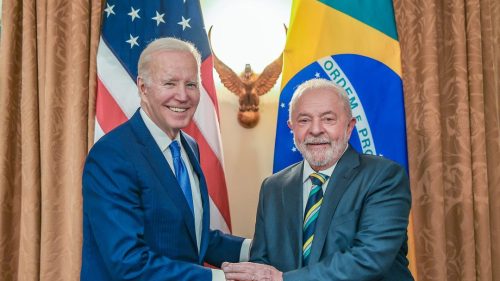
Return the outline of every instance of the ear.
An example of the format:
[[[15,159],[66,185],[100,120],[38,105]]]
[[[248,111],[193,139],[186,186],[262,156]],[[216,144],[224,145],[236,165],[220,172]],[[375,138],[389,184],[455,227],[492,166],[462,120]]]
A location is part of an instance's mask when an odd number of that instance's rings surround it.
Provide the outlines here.
[[[139,92],[139,93],[141,97],[146,94],[146,90],[147,90],[146,84],[144,80],[141,76],[138,76],[137,79],[137,84]]]
[[[293,125],[292,123],[289,119],[287,122],[288,127],[292,130],[293,130],[293,127],[292,129]]]
[[[347,125],[347,130],[348,136],[351,136],[351,134],[354,128],[356,123],[356,119],[354,118],[350,119]]]

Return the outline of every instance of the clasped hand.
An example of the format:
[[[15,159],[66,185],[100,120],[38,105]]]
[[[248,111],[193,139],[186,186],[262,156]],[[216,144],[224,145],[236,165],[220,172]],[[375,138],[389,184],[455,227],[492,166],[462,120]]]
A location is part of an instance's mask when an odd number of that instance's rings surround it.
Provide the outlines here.
[[[224,271],[225,275],[227,281],[282,281],[282,272],[273,267],[273,266],[248,262],[236,263],[232,263],[224,262],[222,265],[222,270]]]

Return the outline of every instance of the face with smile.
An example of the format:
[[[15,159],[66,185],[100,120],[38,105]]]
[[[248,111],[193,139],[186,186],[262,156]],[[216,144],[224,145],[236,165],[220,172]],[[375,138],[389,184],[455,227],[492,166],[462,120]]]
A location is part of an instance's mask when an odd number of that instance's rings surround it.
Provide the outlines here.
[[[176,137],[180,129],[185,128],[192,119],[198,105],[200,97],[197,62],[192,54],[188,51],[166,50],[153,53],[153,58],[149,64],[149,75],[142,77],[139,76],[137,82],[140,94],[142,108],[155,124],[160,128],[172,139]]]
[[[343,106],[341,98],[336,94],[332,88],[315,88],[306,90],[298,98],[292,109],[288,125],[293,132],[295,145],[312,168],[317,171],[324,170],[335,164],[341,156],[346,148],[348,140],[355,125],[355,119],[349,118]]]

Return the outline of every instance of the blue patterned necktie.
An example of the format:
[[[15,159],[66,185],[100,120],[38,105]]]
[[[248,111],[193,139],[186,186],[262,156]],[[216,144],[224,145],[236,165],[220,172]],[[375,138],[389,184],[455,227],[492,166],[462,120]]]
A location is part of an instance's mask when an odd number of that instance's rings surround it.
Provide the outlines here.
[[[175,172],[176,177],[179,184],[184,194],[186,200],[191,210],[192,214],[194,214],[193,205],[193,200],[190,182],[188,172],[185,164],[181,157],[180,148],[179,143],[174,139],[169,146],[172,155]]]
[[[311,248],[314,237],[315,228],[317,220],[320,210],[323,199],[323,193],[322,186],[328,178],[328,176],[320,173],[312,173],[309,177],[313,185],[310,192],[307,202],[305,211],[303,227],[303,264],[304,266],[308,265]]]

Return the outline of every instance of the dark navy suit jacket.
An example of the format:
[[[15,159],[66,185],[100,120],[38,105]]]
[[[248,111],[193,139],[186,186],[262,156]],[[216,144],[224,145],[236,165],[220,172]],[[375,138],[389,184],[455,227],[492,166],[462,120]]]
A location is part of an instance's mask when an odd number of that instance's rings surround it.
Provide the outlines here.
[[[132,118],[100,139],[90,151],[85,164],[83,175],[83,243],[81,280],[90,281],[127,280],[211,280],[211,270],[203,266],[204,261],[218,267],[224,261],[238,262],[243,239],[209,229],[210,218],[208,193],[205,180],[198,159],[198,147],[194,140],[186,134],[181,133],[181,142],[199,179],[203,210],[203,223],[200,249],[198,254],[193,216],[175,177],[169,165],[137,111]]]
[[[324,197],[317,223],[308,266],[303,266],[302,261],[303,189],[303,161],[291,166],[266,179],[262,185],[257,213],[255,234],[251,251],[251,261],[269,264],[284,272],[284,281],[319,281],[323,280],[334,281],[342,280],[361,281],[405,281],[413,279],[408,269],[407,250],[407,229],[411,200],[408,178],[404,169],[392,161],[376,156],[361,155],[349,147],[339,161],[330,178]]]

